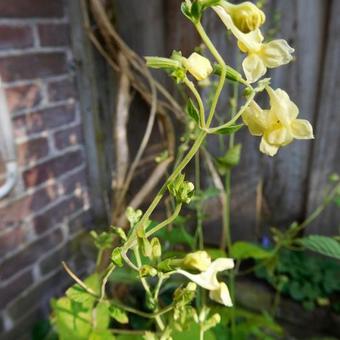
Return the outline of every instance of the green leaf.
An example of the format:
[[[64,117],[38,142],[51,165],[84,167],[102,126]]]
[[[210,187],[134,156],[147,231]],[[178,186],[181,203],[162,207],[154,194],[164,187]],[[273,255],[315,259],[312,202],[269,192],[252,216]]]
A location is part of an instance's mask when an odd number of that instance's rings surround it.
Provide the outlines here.
[[[71,300],[81,304],[86,308],[88,309],[92,308],[93,305],[95,301],[95,297],[86,292],[80,285],[76,284],[75,284],[66,291],[66,296],[71,299]]]
[[[243,260],[249,258],[257,259],[258,260],[270,258],[273,255],[271,251],[266,250],[255,244],[247,242],[241,241],[234,243],[232,247],[231,252],[232,257],[237,259],[239,260]]]
[[[91,329],[92,311],[83,308],[81,304],[77,303],[66,297],[63,297],[56,301],[52,301],[52,306],[55,317],[55,323],[58,333],[60,340],[67,340],[71,339],[76,340],[88,340]]]
[[[111,317],[119,323],[124,324],[128,324],[129,320],[127,313],[122,309],[113,305],[111,305],[109,310],[110,314]]]
[[[192,119],[197,123],[199,123],[200,118],[199,116],[199,112],[197,108],[195,106],[191,99],[189,99],[186,105],[186,106],[185,110]]]
[[[223,127],[223,126],[219,128],[218,127],[210,130],[211,132],[211,133],[215,134],[230,135],[236,132],[241,129],[244,125],[245,124],[240,124],[236,125],[232,125],[227,127]]]
[[[191,17],[194,22],[198,22],[201,18],[202,14],[202,4],[198,1],[197,1],[193,3],[191,7]]]
[[[95,327],[96,330],[105,330],[108,328],[110,320],[110,315],[109,310],[110,306],[109,302],[105,301],[103,301],[98,303],[95,310],[94,311],[93,316],[94,318],[93,323]]]
[[[297,281],[293,281],[289,287],[289,293],[294,300],[301,301],[305,298],[305,293],[302,286]]]
[[[122,267],[124,263],[123,264],[123,259],[121,254],[122,248],[120,247],[118,247],[113,250],[111,255],[111,259],[113,262],[115,264],[120,267]]]
[[[108,330],[95,330],[92,332],[91,333],[89,337],[89,340],[114,340],[117,338]]]
[[[188,329],[181,331],[182,332],[177,331],[173,332],[172,336],[173,340],[181,340],[196,339],[200,339],[200,330],[199,325],[198,325],[194,323],[190,323],[192,324],[188,325]],[[216,338],[213,332],[212,331],[208,331],[204,333],[204,339],[207,340],[216,340]]]
[[[185,17],[186,16],[189,20],[192,20],[191,15],[191,11],[188,5],[184,2],[181,5],[181,11]]]
[[[306,248],[310,250],[321,254],[327,256],[340,260],[340,243],[333,239],[334,238],[324,236],[316,235],[310,235],[310,236],[300,239],[299,242]]]
[[[217,158],[217,166],[220,173],[220,174],[224,175],[225,174],[227,170],[229,170],[239,164],[241,156],[242,145],[241,144],[237,144],[228,150],[224,156],[222,157]]]

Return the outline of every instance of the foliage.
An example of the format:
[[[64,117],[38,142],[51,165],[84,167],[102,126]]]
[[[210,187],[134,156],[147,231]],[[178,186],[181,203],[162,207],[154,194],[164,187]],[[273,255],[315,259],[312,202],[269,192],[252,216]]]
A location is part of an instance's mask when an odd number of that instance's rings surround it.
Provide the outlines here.
[[[303,304],[306,310],[310,310],[314,309],[316,305],[325,306],[329,306],[332,300],[333,294],[340,292],[340,281],[339,264],[334,260],[326,258],[312,256],[305,252],[301,252],[284,250],[279,253],[277,264],[274,271],[268,271],[265,267],[261,267],[256,270],[257,276],[265,279],[276,289],[283,294],[289,296],[296,301]]]

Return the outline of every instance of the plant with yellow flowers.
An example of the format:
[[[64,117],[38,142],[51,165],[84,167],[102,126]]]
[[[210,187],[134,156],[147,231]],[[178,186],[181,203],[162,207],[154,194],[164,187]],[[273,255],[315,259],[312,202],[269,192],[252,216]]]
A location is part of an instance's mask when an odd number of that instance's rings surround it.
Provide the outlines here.
[[[65,269],[78,282],[66,291],[66,296],[53,302],[54,322],[61,339],[141,339],[152,340],[181,339],[181,333],[196,339],[212,338],[211,329],[221,322],[220,308],[230,308],[230,331],[225,339],[236,337],[238,325],[236,319],[245,317],[234,310],[235,295],[233,270],[235,266],[234,259],[239,260],[250,257],[269,260],[288,239],[283,236],[274,251],[267,251],[241,242],[233,244],[230,237],[230,225],[226,223],[226,247],[220,256],[213,255],[204,249],[202,230],[198,230],[198,247],[183,255],[165,253],[167,239],[160,243],[162,232],[176,221],[183,207],[191,202],[195,193],[194,184],[186,180],[184,170],[197,154],[208,135],[232,135],[246,125],[251,135],[261,137],[259,150],[269,156],[274,156],[280,148],[288,145],[295,139],[314,139],[312,125],[306,120],[298,118],[299,110],[284,90],[271,88],[269,78],[264,78],[268,69],[277,68],[292,61],[294,49],[283,39],[265,42],[260,29],[266,19],[263,11],[249,1],[236,5],[224,0],[185,0],[181,7],[182,13],[192,22],[213,60],[195,52],[188,56],[183,56],[181,52],[175,50],[170,57],[146,57],[146,63],[151,68],[164,70],[179,84],[185,85],[190,94],[186,108],[188,118],[195,124],[193,142],[185,154],[177,159],[174,169],[160,189],[145,212],[128,208],[126,214],[130,227],[127,233],[120,227],[111,227],[109,232],[100,234],[92,233],[101,255],[111,247],[114,240],[118,237],[120,244],[111,251],[111,262],[103,273],[97,273],[82,281],[65,265]],[[201,23],[206,10],[213,10],[234,38],[244,57],[242,64],[244,76],[229,65],[216,48]],[[142,310],[130,306],[108,292],[107,285],[111,277],[120,273],[130,273],[131,277],[139,282],[144,291]],[[218,103],[227,79],[244,88],[244,103],[237,109],[230,119],[217,125],[214,120]],[[158,223],[152,220],[153,213],[165,196],[170,197],[173,203],[173,212],[164,220]],[[217,78],[217,86],[209,105],[201,96],[196,84],[210,77]],[[261,108],[256,101],[259,93],[269,94],[269,108]],[[134,322],[136,326],[138,318],[148,319],[147,329],[132,329],[126,325]],[[172,288],[172,299],[165,301],[161,295]],[[227,155],[226,163],[233,164],[233,154]],[[225,279],[225,275],[229,276],[229,285]],[[135,300],[132,295],[127,301]],[[299,226],[295,226],[295,231],[299,231]]]

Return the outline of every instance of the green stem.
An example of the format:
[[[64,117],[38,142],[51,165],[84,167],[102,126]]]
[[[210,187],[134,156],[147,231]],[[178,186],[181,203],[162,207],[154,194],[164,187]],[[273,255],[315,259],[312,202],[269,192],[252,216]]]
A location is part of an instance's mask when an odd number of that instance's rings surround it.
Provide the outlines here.
[[[200,340],[204,340],[204,332],[201,327],[200,332]]]
[[[212,121],[217,105],[219,98],[224,86],[226,79],[227,70],[226,69],[226,65],[223,59],[208,36],[205,31],[201,23],[199,21],[195,26],[204,43],[205,43],[207,47],[221,67],[221,75],[211,107],[207,121],[207,127],[209,127]]]
[[[202,206],[201,201],[197,201],[196,206],[197,224],[196,228],[198,243],[198,248],[201,250],[205,249],[204,248],[203,223],[202,208]],[[199,196],[201,195],[200,176],[200,155],[198,151],[195,156],[195,186],[196,192]]]
[[[167,189],[168,184],[172,182],[182,171],[191,160],[199,149],[205,138],[208,133],[201,131],[196,140],[187,154],[182,160],[178,166],[166,181],[161,188],[157,194],[147,210],[141,219],[135,227],[129,238],[129,239],[126,243],[123,248],[123,253],[128,251],[131,247],[132,242],[136,240],[136,230],[139,225],[144,224],[148,220],[150,216],[157,206],[165,193]]]
[[[100,303],[105,297],[105,290],[107,282],[110,276],[114,270],[116,266],[112,263],[111,263],[107,270],[107,271],[104,277],[103,278],[101,288],[101,293],[99,301]]]
[[[182,206],[182,204],[178,204],[175,209],[174,213],[168,218],[162,222],[146,233],[145,237],[149,237],[160,230],[174,221],[178,216],[181,210]]]
[[[205,126],[205,112],[203,103],[201,97],[199,93],[196,89],[193,83],[194,82],[189,81],[188,77],[187,79],[186,77],[184,81],[185,84],[191,91],[195,97],[197,101],[199,107],[200,121],[200,127],[204,128]]]

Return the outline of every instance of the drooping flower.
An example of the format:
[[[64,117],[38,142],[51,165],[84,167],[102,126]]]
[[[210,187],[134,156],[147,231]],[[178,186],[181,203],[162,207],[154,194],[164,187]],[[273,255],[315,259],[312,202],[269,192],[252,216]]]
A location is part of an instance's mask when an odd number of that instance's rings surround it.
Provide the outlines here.
[[[224,282],[219,282],[217,278],[217,273],[234,268],[234,263],[233,259],[227,258],[218,258],[210,264],[206,271],[204,271],[199,274],[193,274],[181,269],[177,269],[177,273],[181,274],[185,276],[189,279],[194,282],[198,285],[210,291],[209,297],[213,300],[226,306],[232,306],[232,303],[228,288]]]
[[[183,262],[184,267],[191,269],[196,269],[200,271],[206,271],[209,267],[211,263],[211,259],[206,251],[198,251],[196,252],[187,254],[184,259]]]
[[[259,28],[264,23],[266,18],[264,12],[261,10],[254,4],[249,1],[244,2],[239,4],[233,4],[227,1],[222,1],[220,4],[231,17],[234,23],[238,29],[244,33],[248,33],[254,30]]]
[[[193,52],[188,59],[183,58],[183,63],[188,72],[192,74],[194,78],[195,78],[199,81],[205,80],[213,71],[213,67],[208,59],[195,52]]]
[[[222,6],[214,6],[213,8],[222,21],[238,40],[238,44],[241,51],[247,54],[247,55],[242,64],[244,72],[248,81],[252,83],[264,76],[268,68],[275,68],[289,63],[293,59],[292,54],[294,51],[285,40],[281,39],[274,40],[267,43],[263,43],[264,38],[260,30],[256,29],[248,33],[243,33],[235,24],[232,18]]]
[[[270,156],[274,156],[278,152],[279,148],[290,144],[294,139],[312,139],[314,138],[312,126],[308,120],[298,119],[299,110],[295,103],[291,101],[287,93],[280,89],[273,90],[271,87],[265,87],[270,97],[270,110],[264,110],[253,100],[242,116],[244,122],[248,127],[251,134],[255,136],[262,136],[260,147],[260,151]]]

